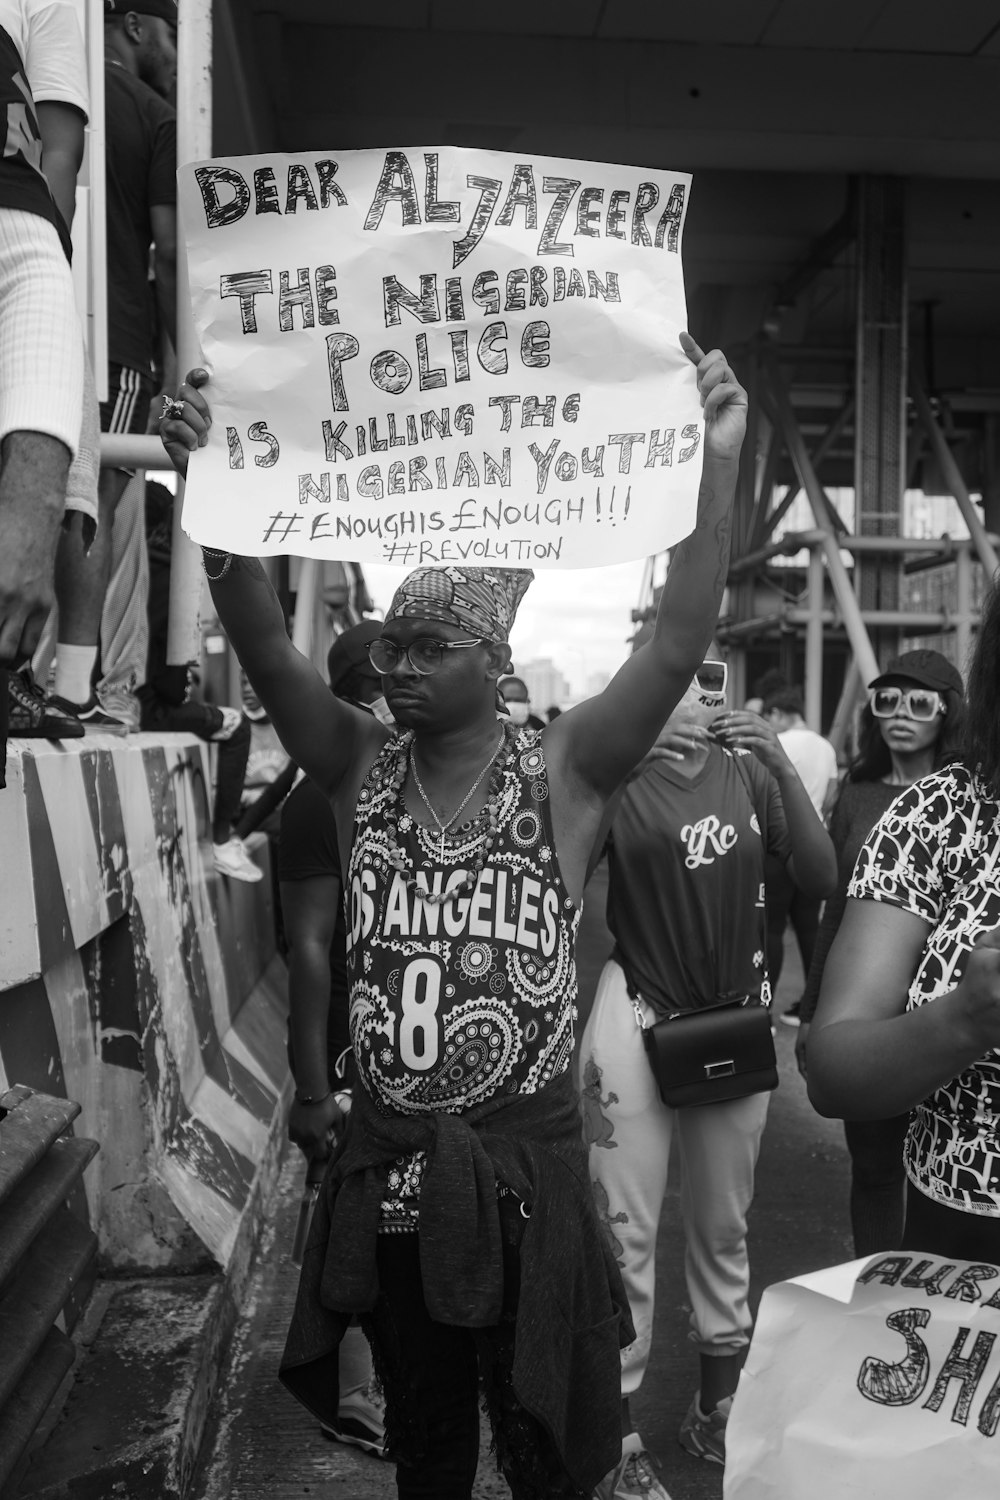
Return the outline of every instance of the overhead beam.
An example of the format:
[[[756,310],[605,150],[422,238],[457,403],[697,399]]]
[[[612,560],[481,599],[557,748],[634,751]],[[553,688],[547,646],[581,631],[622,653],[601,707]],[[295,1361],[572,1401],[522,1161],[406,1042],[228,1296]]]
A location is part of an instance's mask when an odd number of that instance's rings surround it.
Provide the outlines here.
[[[397,145],[402,140],[474,144],[477,129],[502,127],[511,131],[509,150],[700,169],[889,173],[995,179],[1000,141],[1000,57],[697,45],[662,42],[466,33],[418,28],[364,28],[285,23],[281,64],[282,136],[289,149]],[[475,84],[487,79],[503,81],[494,88]]]

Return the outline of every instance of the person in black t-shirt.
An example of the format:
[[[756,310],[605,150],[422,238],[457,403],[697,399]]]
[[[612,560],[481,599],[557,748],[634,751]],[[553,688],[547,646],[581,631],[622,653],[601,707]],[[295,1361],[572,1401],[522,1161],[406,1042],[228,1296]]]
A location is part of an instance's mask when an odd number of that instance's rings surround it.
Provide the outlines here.
[[[647,1025],[669,1014],[705,1007],[727,997],[754,996],[765,1006],[771,999],[765,956],[763,862],[765,850],[785,863],[803,888],[820,897],[828,892],[837,874],[831,843],[800,780],[771,727],[755,714],[725,711],[726,664],[707,660],[665,726],[657,748],[625,789],[610,828],[608,918],[616,947],[603,972],[578,1054],[596,1199],[621,1266],[638,1337],[622,1354],[622,1426],[625,1443],[641,1443],[630,1418],[629,1398],[640,1386],[650,1353],[655,1283],[655,1245],[673,1135],[679,1143],[692,1334],[700,1353],[701,1382],[679,1434],[682,1445],[697,1456],[724,1463],[725,1427],[750,1331],[746,1215],[753,1197],[754,1169],[770,1096],[765,1093],[711,1105],[672,1110],[661,1102],[630,997],[633,993]],[[633,1492],[616,1481],[614,1471],[596,1492],[600,1500]]]

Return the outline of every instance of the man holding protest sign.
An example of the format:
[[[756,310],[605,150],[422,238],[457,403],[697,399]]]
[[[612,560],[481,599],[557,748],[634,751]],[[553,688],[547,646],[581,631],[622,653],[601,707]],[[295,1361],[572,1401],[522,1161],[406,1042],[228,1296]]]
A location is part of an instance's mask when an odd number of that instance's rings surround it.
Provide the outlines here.
[[[332,697],[316,670],[292,648],[277,599],[256,560],[205,552],[215,608],[287,751],[330,796],[336,816],[347,892],[352,1035],[362,1083],[315,1218],[282,1371],[284,1383],[324,1422],[337,1412],[337,1346],[353,1315],[363,1318],[387,1396],[387,1429],[401,1496],[468,1500],[478,1458],[477,1386],[482,1377],[502,1468],[516,1497],[587,1497],[620,1456],[619,1349],[633,1337],[616,1268],[595,1214],[571,1070],[576,989],[574,947],[588,856],[608,798],[650,746],[705,655],[727,575],[732,502],[746,418],[746,395],[719,350],[705,355],[686,333],[681,345],[695,369],[705,425],[697,527],[676,550],[651,641],[628,660],[605,691],[535,733],[497,723],[497,682],[511,660],[506,637],[529,573],[457,567],[420,569],[399,588],[371,654],[400,734]],[[193,371],[160,424],[165,447],[179,473],[209,434],[205,371]],[[329,1097],[298,1100],[322,1124],[337,1108]]]

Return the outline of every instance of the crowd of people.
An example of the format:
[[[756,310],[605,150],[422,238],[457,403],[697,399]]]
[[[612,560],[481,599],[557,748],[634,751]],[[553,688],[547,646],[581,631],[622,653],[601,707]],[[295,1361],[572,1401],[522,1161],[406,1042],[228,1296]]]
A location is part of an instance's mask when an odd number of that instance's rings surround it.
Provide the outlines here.
[[[855,757],[842,775],[830,744],[806,726],[800,689],[773,679],[755,703],[729,707],[726,659],[713,639],[728,571],[731,515],[748,398],[724,355],[682,335],[705,413],[697,527],[675,551],[652,631],[600,695],[540,719],[511,663],[510,630],[530,572],[424,567],[402,580],[382,621],[366,620],[334,641],[325,682],[290,642],[284,613],[258,561],[205,552],[214,608],[299,777],[281,812],[278,874],[289,963],[292,1138],[323,1173],[280,1378],[332,1437],[393,1458],[402,1500],[469,1500],[478,1462],[480,1393],[491,1420],[498,1462],[517,1500],[669,1500],[630,1408],[651,1356],[656,1248],[672,1150],[677,1156],[696,1380],[678,1438],[692,1455],[724,1465],[727,1425],[751,1331],[747,1221],[775,1066],[768,1010],[790,921],[806,971],[795,1053],[815,1108],[844,1122],[852,1173],[850,1212],[857,1255],[902,1248],[1000,1264],[1000,860],[1000,591],[987,598],[967,679],[936,650],[904,650],[868,686]],[[146,433],[157,385],[173,388],[176,0],[105,0],[110,397],[99,405],[73,302],[70,229],[88,111],[83,43],[74,7],[56,0],[0,0],[0,80],[9,127],[0,170],[0,782],[7,734],[55,738],[137,730],[190,732],[219,747],[212,834],[217,869],[238,880],[262,877],[235,831],[251,737],[243,710],[202,702],[165,650],[174,497],[122,468],[98,468],[98,432]],[[577,1039],[575,946],[586,882],[606,857],[611,949],[587,1024]],[[165,406],[158,432],[179,474],[212,423],[207,374],[192,370]]]
[[[1000,847],[1000,738],[994,709],[1000,592],[986,603],[965,706],[960,672],[936,651],[904,651],[869,686],[855,759],[842,777],[829,745],[805,726],[799,690],[774,680],[758,705],[727,707],[727,663],[712,640],[728,558],[729,519],[746,399],[724,356],[685,341],[706,407],[706,443],[699,526],[675,554],[652,633],[600,695],[533,727],[525,684],[510,674],[509,628],[529,574],[456,568],[418,570],[401,584],[384,618],[345,636],[326,685],[293,649],[264,569],[252,558],[206,555],[215,607],[288,752],[307,777],[313,857],[305,856],[300,812],[282,829],[282,893],[292,920],[292,1136],[312,1158],[327,1159],[281,1377],[330,1434],[392,1456],[400,1496],[469,1497],[478,1459],[477,1390],[483,1389],[499,1463],[515,1496],[668,1497],[629,1408],[651,1355],[656,1244],[672,1145],[676,1146],[697,1381],[678,1438],[698,1458],[724,1465],[727,1423],[751,1331],[746,1226],[773,1071],[768,957],[791,915],[808,967],[795,1052],[817,1109],[846,1120],[854,1177],[851,1208],[858,1254],[900,1247],[1000,1262],[999,1075],[993,1049],[1000,1041],[1000,901],[993,872]],[[574,1062],[575,941],[585,883],[606,854],[612,947]],[[160,431],[180,472],[212,422],[204,371],[191,371]],[[698,1087],[675,1076],[708,1034],[736,1039]]]
[[[213,836],[215,867],[226,876],[254,882],[263,876],[232,829],[242,800],[251,726],[240,710],[199,702],[188,669],[166,664],[170,494],[127,466],[99,465],[99,433],[144,434],[156,428],[149,417],[154,391],[174,382],[176,283],[176,136],[175,117],[177,0],[103,0],[108,354],[106,399],[100,402],[73,300],[71,232],[89,108],[86,53],[77,7],[68,0],[3,0],[0,4],[0,76],[9,127],[0,170],[0,355],[3,393],[0,406],[0,759],[5,760],[6,736],[60,740],[97,732],[123,735],[140,729],[185,730],[220,745]],[[147,525],[150,504],[159,515]]]

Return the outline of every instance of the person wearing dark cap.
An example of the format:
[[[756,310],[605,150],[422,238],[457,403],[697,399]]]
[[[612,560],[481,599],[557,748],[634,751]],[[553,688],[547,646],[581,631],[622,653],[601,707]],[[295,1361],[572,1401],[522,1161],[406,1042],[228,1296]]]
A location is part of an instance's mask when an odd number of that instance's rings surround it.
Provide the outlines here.
[[[382,622],[375,619],[364,619],[335,638],[328,652],[327,663],[329,686],[336,696],[344,701],[368,710],[381,724],[391,728],[395,722],[383,694],[381,676],[372,665],[369,656],[369,646],[381,635]]]
[[[895,658],[868,689],[868,776],[898,794],[860,847],[837,934],[827,956],[806,1055],[809,1096],[821,1113],[865,1124],[909,1117],[902,1152],[907,1181],[905,1217],[899,1248],[1000,1265],[1000,749],[997,685],[1000,654],[1000,594],[994,586],[984,605],[969,676],[965,728],[958,725],[961,679],[956,669],[936,652],[920,650]],[[891,1249],[896,1220],[873,1227],[870,1250]],[[907,785],[914,770],[938,768]],[[958,730],[958,751],[948,764]]]
[[[336,823],[330,800],[309,777],[301,777],[282,806],[278,847],[278,878],[289,969],[289,1057],[296,1088],[288,1125],[289,1135],[313,1166],[330,1156],[331,1140],[343,1129],[357,1075],[350,1039],[345,910]],[[372,1365],[367,1343],[360,1329],[350,1329],[341,1345],[337,1418],[322,1424],[324,1435],[380,1456],[384,1453],[385,1437],[382,1406],[371,1391]],[[369,661],[368,646],[381,635],[382,621],[366,619],[337,635],[327,657],[329,687],[339,699],[372,713],[382,723],[391,725],[379,675]],[[300,1100],[329,1098],[332,1118],[318,1118],[318,1111]]]
[[[890,660],[884,673],[872,681],[861,717],[858,752],[839,791],[830,815],[830,833],[838,857],[837,887],[825,905],[800,1006],[800,1028],[796,1043],[796,1058],[803,1077],[807,1076],[809,1035],[818,1000],[827,956],[845,913],[848,889],[862,845],[881,815],[893,804],[902,790],[953,760],[960,747],[964,708],[964,687],[958,670],[936,651],[914,650]],[[909,1111],[885,1119],[845,1120],[845,1136],[851,1160],[850,1215],[856,1256],[898,1248],[902,1237],[905,1195],[903,1144],[909,1122]]]
[[[478,1460],[480,1380],[493,1429],[498,1463],[516,1500],[586,1500],[621,1456],[620,1349],[634,1338],[621,1280],[592,1192],[572,1067],[576,989],[575,943],[588,858],[606,805],[625,775],[644,756],[705,655],[727,575],[731,514],[748,399],[720,350],[706,354],[684,333],[680,345],[695,369],[705,419],[697,527],[674,551],[651,640],[629,658],[607,688],[537,732],[497,721],[497,683],[510,666],[510,625],[532,574],[523,570],[425,566],[402,580],[369,653],[400,732],[337,700],[288,640],[280,606],[259,562],[205,550],[215,609],[286,748],[334,803],[346,893],[351,1035],[360,1078],[342,1141],[331,1160],[304,1253],[299,1292],[279,1377],[319,1420],[336,1420],[338,1347],[355,1314],[369,1333],[385,1395],[388,1444],[403,1499],[471,1500]],[[160,426],[167,452],[181,473],[211,423],[203,371],[192,371]],[[330,1099],[300,1094],[319,1127],[335,1113]]]

